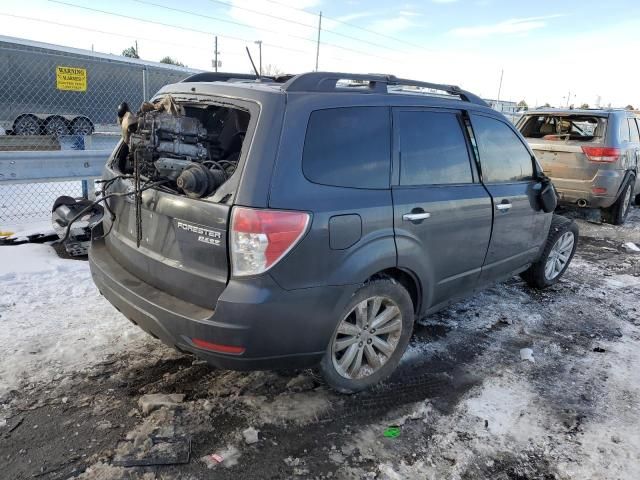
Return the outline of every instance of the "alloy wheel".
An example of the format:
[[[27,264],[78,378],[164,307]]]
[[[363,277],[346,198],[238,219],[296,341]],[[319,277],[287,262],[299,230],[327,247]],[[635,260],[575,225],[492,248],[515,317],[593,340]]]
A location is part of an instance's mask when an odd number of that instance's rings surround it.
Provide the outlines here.
[[[575,240],[573,232],[568,231],[561,235],[557,240],[549,253],[545,266],[545,276],[547,280],[553,280],[562,272],[569,260],[572,252]]]
[[[386,297],[374,296],[360,302],[345,316],[338,327],[337,332],[332,344],[332,359],[335,370],[343,377],[350,379],[360,379],[371,375],[378,371],[391,357],[398,345],[402,333],[403,321],[400,309],[394,301]]]

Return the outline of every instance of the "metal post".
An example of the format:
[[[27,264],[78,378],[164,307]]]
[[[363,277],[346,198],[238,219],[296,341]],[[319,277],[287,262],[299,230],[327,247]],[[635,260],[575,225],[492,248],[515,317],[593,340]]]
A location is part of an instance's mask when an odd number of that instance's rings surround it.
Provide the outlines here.
[[[218,39],[216,35],[214,38],[214,64],[215,72],[218,72]]]
[[[498,106],[500,100],[501,90],[503,79],[504,69],[501,69],[501,73],[499,85],[498,93],[497,97],[496,106]]]
[[[320,12],[319,15],[318,31],[317,38],[316,58],[315,67],[315,71],[318,71],[319,56],[320,40],[321,32],[322,12]]]
[[[143,67],[142,72],[142,93],[143,101],[147,101],[147,71],[146,67]]]

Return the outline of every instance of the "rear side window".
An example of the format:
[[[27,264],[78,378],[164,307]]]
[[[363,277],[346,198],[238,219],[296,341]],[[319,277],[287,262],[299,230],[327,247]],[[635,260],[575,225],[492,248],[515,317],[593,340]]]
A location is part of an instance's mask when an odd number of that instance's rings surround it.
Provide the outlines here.
[[[524,137],[555,141],[573,140],[589,142],[601,142],[604,138],[606,129],[607,121],[605,117],[586,115],[564,115],[542,114],[540,115],[528,115],[520,124],[519,129]]]
[[[400,185],[426,185],[472,183],[472,175],[467,146],[460,122],[456,113],[425,111],[402,111],[398,113],[399,123],[398,127],[400,142]]]
[[[390,172],[390,145],[391,127],[388,107],[350,107],[320,110],[312,112],[307,129],[303,153],[303,173],[312,182],[328,185],[358,188],[389,188]]]
[[[473,115],[472,120],[472,125],[477,144],[483,175],[483,180],[488,183],[525,181],[533,178],[533,163],[531,155],[518,136],[504,123],[498,120],[487,117]]]
[[[640,135],[638,131],[638,127],[635,119],[633,118],[628,118],[629,127],[630,131],[630,141],[634,143],[640,143]]]

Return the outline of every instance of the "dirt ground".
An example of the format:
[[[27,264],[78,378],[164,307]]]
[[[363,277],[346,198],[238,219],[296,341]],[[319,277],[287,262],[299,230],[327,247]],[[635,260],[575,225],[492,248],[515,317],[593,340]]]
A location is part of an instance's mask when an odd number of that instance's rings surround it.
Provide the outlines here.
[[[0,391],[0,455],[3,479],[199,479],[360,478],[383,479],[638,479],[640,464],[640,256],[624,245],[626,241],[640,243],[640,209],[636,208],[623,228],[578,221],[582,236],[576,256],[564,279],[546,292],[532,291],[516,277],[417,323],[411,344],[392,380],[372,391],[346,397],[332,392],[310,371],[255,372],[245,373],[215,370],[189,356],[185,356],[136,331],[113,309],[92,310],[100,301],[86,271],[86,263],[65,261],[86,285],[63,302],[45,293],[62,287],[64,271],[35,277],[40,284],[19,286],[22,276],[6,276],[0,287],[13,296],[27,290],[39,293],[38,311],[83,323],[82,338],[92,338],[90,350],[80,344],[48,348],[48,337],[66,338],[66,330],[46,331],[47,338],[32,337],[37,348],[18,347],[11,353],[11,336],[2,337],[5,362],[17,359],[5,373],[6,389]],[[3,302],[0,323],[3,329],[27,322],[19,301]],[[173,398],[173,404],[144,413],[139,401],[147,394],[184,394]],[[102,326],[106,312],[115,319],[119,336]],[[259,432],[257,442],[248,444],[242,433],[250,427]],[[77,349],[83,362],[71,361],[69,349]],[[398,436],[384,436],[393,425]],[[37,328],[37,313],[27,328]],[[147,462],[151,466],[120,466]],[[187,463],[163,465],[157,463],[178,461]],[[211,459],[216,452],[223,463]]]

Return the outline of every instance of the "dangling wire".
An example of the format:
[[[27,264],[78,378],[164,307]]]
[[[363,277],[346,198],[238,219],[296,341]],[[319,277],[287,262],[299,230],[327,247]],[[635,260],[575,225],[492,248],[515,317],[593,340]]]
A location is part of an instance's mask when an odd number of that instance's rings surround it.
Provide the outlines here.
[[[105,195],[90,204],[72,218],[67,225],[64,237],[53,243],[64,243],[69,237],[71,230],[71,226],[79,219],[97,205],[105,201],[110,198],[117,197],[122,197],[139,194],[146,190],[157,187],[167,182],[169,180],[163,180],[157,182],[147,183],[138,190],[135,190],[131,192],[117,192]]]

